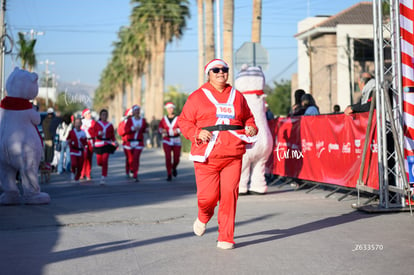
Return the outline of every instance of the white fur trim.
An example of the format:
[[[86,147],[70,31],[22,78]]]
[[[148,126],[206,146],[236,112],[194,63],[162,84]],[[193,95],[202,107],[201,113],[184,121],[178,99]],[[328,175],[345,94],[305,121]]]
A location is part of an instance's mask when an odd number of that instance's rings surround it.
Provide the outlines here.
[[[208,72],[214,67],[218,65],[222,65],[224,67],[228,68],[228,64],[224,61],[220,59],[214,59],[210,61],[205,67],[205,74],[208,75]]]

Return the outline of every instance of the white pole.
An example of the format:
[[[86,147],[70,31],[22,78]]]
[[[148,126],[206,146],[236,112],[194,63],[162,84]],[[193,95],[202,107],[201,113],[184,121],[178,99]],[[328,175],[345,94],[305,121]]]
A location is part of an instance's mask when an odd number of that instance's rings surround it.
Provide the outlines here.
[[[216,58],[221,58],[221,41],[220,20],[220,1],[218,0],[216,0],[216,38]]]

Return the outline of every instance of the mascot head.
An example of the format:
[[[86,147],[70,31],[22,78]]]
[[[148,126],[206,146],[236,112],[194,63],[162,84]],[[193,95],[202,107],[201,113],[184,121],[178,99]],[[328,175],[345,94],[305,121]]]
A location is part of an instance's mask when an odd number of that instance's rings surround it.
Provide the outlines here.
[[[235,81],[235,88],[239,91],[244,94],[249,94],[264,95],[263,90],[265,86],[265,77],[261,67],[250,67],[244,63],[241,68],[240,72],[237,75]]]
[[[9,76],[6,83],[6,87],[7,95],[11,97],[21,98],[25,99],[30,100],[34,99],[38,94],[38,76],[36,73],[32,73],[25,70],[19,69],[17,66]]]

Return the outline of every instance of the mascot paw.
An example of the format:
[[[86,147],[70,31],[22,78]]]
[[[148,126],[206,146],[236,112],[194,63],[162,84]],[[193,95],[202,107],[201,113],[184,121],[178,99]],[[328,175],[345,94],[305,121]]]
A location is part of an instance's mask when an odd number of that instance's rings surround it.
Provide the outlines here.
[[[21,204],[21,197],[19,193],[20,192],[4,192],[0,197],[0,204],[3,205],[17,205]]]
[[[49,204],[50,200],[51,200],[49,194],[42,192],[40,192],[40,193],[24,197],[24,202],[25,204],[34,205],[45,204]]]

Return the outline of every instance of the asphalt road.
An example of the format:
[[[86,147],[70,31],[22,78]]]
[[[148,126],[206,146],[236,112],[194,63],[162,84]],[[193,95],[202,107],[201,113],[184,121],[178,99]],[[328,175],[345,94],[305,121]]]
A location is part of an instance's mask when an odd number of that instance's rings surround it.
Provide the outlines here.
[[[414,218],[408,213],[371,214],[355,210],[350,206],[357,201],[355,196],[349,196],[341,201],[336,200],[343,194],[335,194],[326,199],[329,190],[317,189],[309,193],[305,190],[295,191],[290,185],[270,186],[268,194],[261,196],[244,196],[239,198],[237,211],[235,235],[236,246],[234,250],[224,251],[216,248],[217,230],[217,217],[212,218],[203,237],[193,235],[192,225],[197,213],[196,190],[192,162],[183,157],[178,169],[178,177],[167,183],[162,149],[145,149],[141,159],[140,182],[136,183],[124,175],[124,157],[122,151],[110,156],[109,175],[106,186],[99,186],[100,168],[94,165],[92,182],[81,182],[80,186],[70,182],[68,174],[62,175],[53,174],[49,184],[42,184],[42,190],[49,193],[52,199],[49,205],[31,206],[25,205],[0,207],[0,275],[17,274],[239,274],[412,274],[414,269]]]

